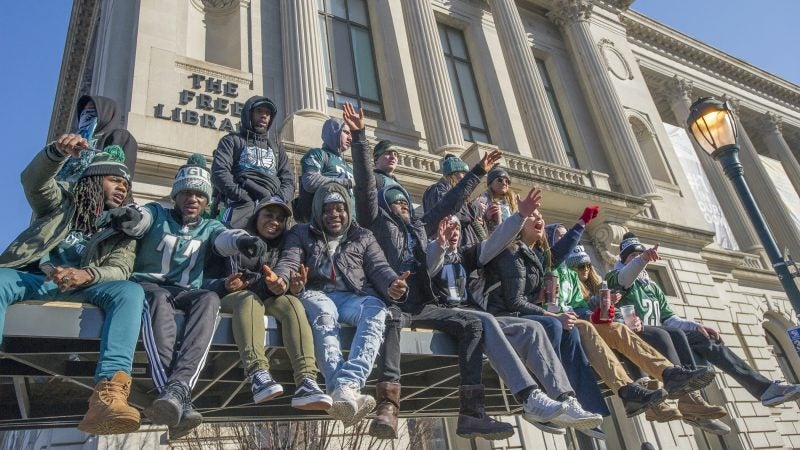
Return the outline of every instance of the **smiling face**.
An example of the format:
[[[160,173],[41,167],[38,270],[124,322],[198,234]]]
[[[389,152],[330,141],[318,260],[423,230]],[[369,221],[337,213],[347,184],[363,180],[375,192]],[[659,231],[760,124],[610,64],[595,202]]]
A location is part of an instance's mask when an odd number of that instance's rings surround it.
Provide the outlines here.
[[[184,220],[184,223],[197,219],[205,209],[208,204],[208,198],[203,194],[198,192],[187,190],[185,190],[178,193],[175,198],[175,206],[181,214]]]
[[[104,203],[105,209],[111,209],[121,206],[127,196],[128,190],[128,183],[126,179],[122,177],[109,175],[103,177],[103,183],[102,181],[104,196]]]
[[[339,235],[344,231],[344,227],[348,220],[348,213],[344,203],[338,202],[325,204],[323,207],[322,216],[322,223],[328,233],[335,235]]]
[[[375,161],[375,168],[387,174],[391,174],[395,170],[398,160],[398,156],[397,152],[393,151],[387,151],[379,156]]]
[[[263,238],[270,240],[279,237],[284,231],[286,227],[287,215],[282,207],[275,205],[270,205],[259,210],[256,225],[257,233]]]

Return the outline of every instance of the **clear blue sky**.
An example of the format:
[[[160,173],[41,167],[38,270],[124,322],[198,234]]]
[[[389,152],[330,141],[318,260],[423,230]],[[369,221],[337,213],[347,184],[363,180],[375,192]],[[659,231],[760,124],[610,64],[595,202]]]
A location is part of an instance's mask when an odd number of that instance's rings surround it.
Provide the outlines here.
[[[4,104],[2,116],[8,138],[3,162],[0,166],[0,189],[3,201],[3,218],[0,222],[0,248],[4,248],[29,223],[30,211],[19,184],[19,174],[30,159],[45,143],[72,3],[65,0],[4,1],[0,32],[0,60],[5,64],[0,73]],[[764,2],[749,0],[636,0],[631,8],[686,34],[794,83],[800,84],[800,32],[796,21],[800,14],[800,0],[775,0]],[[719,14],[711,27],[707,24],[709,11]]]

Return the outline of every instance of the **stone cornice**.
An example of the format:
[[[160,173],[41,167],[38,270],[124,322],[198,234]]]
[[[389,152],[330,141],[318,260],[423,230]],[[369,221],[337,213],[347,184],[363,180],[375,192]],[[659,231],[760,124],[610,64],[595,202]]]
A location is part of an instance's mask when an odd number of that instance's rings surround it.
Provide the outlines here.
[[[70,126],[73,112],[79,95],[88,56],[91,51],[90,47],[98,19],[100,7],[100,0],[74,0],[63,53],[59,79],[56,91],[48,136],[48,141],[52,140],[59,134],[66,132]]]
[[[681,33],[629,9],[620,17],[627,30],[628,39],[631,43],[669,58],[677,63],[705,73],[713,78],[721,80],[774,102],[800,112],[800,86],[771,74]]]
[[[699,252],[710,244],[714,243],[714,232],[667,222],[655,219],[638,216],[631,219],[624,224],[628,229],[635,232],[638,237],[645,242],[653,244],[659,242],[663,244],[667,247],[688,250],[694,252]]]

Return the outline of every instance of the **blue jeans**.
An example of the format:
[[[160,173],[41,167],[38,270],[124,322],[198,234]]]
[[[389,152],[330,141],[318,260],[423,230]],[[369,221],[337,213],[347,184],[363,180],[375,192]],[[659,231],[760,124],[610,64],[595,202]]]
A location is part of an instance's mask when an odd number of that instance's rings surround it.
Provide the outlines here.
[[[316,359],[325,379],[328,392],[332,392],[338,386],[345,383],[356,384],[360,389],[364,387],[367,377],[371,371],[381,345],[385,328],[386,310],[383,301],[375,297],[358,295],[350,292],[327,292],[305,290],[299,297],[304,307],[312,329]],[[343,358],[339,336],[340,322],[353,326],[356,329],[347,361]]]
[[[0,268],[0,341],[1,343],[6,311],[10,305],[23,300],[54,300],[84,303],[89,303],[102,309],[105,315],[102,331],[99,358],[95,374],[95,383],[104,378],[111,379],[118,370],[130,374],[133,356],[138,339],[144,300],[144,291],[139,285],[130,281],[108,281],[63,293],[59,291],[57,285],[50,281],[45,281],[45,276],[41,274],[33,274],[6,268]]]
[[[560,321],[556,317],[531,315],[524,318],[539,322],[544,328],[556,353],[560,358],[570,383],[575,391],[577,399],[585,410],[604,416],[611,414],[599,390],[596,377],[583,350],[578,330],[575,326],[570,331],[565,331]]]

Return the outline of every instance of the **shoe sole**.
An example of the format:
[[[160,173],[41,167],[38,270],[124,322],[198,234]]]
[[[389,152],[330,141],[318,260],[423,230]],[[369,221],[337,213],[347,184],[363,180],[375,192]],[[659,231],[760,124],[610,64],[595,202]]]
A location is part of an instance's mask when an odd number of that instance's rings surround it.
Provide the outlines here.
[[[564,414],[568,410],[568,406],[562,403],[560,409],[554,413],[547,416],[536,416],[535,414],[528,412],[523,412],[523,416],[526,420],[530,421],[543,422],[550,422],[554,419]]]
[[[305,410],[326,410],[330,409],[332,405],[332,401],[330,397],[324,394],[317,394],[299,398],[297,397],[292,397],[291,406],[296,409]]]
[[[589,429],[597,427],[602,425],[603,421],[602,417],[599,418],[595,417],[583,418],[579,419],[559,420],[561,416],[554,418],[551,422],[559,426],[566,428],[572,428],[577,430],[582,429]]]
[[[786,402],[795,400],[800,399],[800,391],[797,391],[792,395],[784,397],[776,397],[767,401],[762,401],[762,405],[766,407],[774,407]]]
[[[505,432],[487,433],[484,434],[476,432],[468,433],[460,433],[456,430],[456,434],[460,437],[467,439],[471,439],[480,437],[481,438],[492,441],[495,440],[502,440],[510,438],[514,435],[514,431],[510,430],[509,432]]]
[[[626,417],[631,418],[636,416],[642,413],[651,406],[655,405],[664,400],[668,397],[667,392],[662,389],[658,390],[664,395],[659,396],[652,401],[643,405],[639,408],[630,412],[626,411]]]
[[[731,430],[730,429],[726,430],[708,429],[702,426],[696,422],[690,419],[684,418],[683,421],[689,425],[693,427],[701,430],[705,432],[720,436],[724,436],[725,435],[730,434]]]
[[[668,399],[676,399],[684,394],[704,388],[714,380],[716,372],[709,370],[700,376],[690,380],[684,385],[673,391],[669,392]]]
[[[374,398],[370,397],[365,403],[362,407],[357,410],[350,421],[343,421],[343,427],[347,428],[357,424],[365,417],[375,408],[377,403]]]
[[[331,406],[327,411],[328,415],[329,415],[335,419],[340,420],[343,424],[351,422],[353,418],[357,412],[357,408],[354,408],[353,405],[348,402],[344,401],[345,402],[333,402]]]
[[[139,418],[127,417],[122,417],[120,418],[110,419],[90,425],[86,424],[82,421],[77,427],[77,429],[88,434],[95,435],[104,435],[125,434],[134,432],[139,429],[141,424]]]
[[[525,420],[538,429],[546,433],[557,435],[566,435],[566,429],[562,427],[556,425],[551,422],[544,423],[525,419]]]
[[[146,414],[152,423],[158,425],[166,425],[169,427],[175,427],[179,424],[182,413],[182,407],[165,400],[156,399],[153,403],[150,408],[146,410]]]
[[[265,391],[253,396],[254,404],[259,404],[273,399],[278,397],[282,395],[284,391],[282,388],[272,391]]]
[[[369,435],[378,439],[398,439],[397,430],[387,423],[381,422],[377,420],[373,420],[370,426],[369,431]]]
[[[690,417],[688,418],[703,419],[714,420],[723,418],[728,415],[726,411],[717,412],[704,414],[699,414],[695,413],[689,414],[683,414],[684,418]]]
[[[192,420],[184,420],[183,423],[179,423],[177,427],[168,427],[168,440],[176,440],[186,436],[190,434],[195,428],[199,427],[202,423],[202,416]]]

